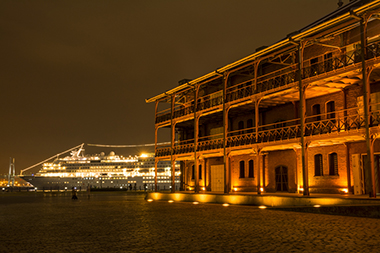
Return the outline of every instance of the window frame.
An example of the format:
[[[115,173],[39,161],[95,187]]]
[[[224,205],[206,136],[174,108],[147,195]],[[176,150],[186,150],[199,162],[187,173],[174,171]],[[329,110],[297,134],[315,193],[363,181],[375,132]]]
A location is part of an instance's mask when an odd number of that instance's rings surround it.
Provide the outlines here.
[[[322,154],[315,154],[314,157],[314,176],[323,176],[323,158]],[[318,167],[317,165],[318,163]]]
[[[245,178],[245,161],[243,160],[242,159],[239,163],[239,178]]]
[[[248,161],[248,178],[254,178],[254,162],[252,159]]]

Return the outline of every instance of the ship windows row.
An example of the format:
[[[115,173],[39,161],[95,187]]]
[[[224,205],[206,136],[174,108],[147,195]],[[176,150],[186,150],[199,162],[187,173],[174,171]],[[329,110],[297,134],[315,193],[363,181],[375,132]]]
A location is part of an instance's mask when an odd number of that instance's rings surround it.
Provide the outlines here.
[[[160,183],[171,183],[171,181],[169,180],[159,180],[156,182]],[[153,181],[143,181],[143,183],[154,183],[152,184],[156,183]],[[175,180],[175,183],[180,183],[180,181],[179,180]]]

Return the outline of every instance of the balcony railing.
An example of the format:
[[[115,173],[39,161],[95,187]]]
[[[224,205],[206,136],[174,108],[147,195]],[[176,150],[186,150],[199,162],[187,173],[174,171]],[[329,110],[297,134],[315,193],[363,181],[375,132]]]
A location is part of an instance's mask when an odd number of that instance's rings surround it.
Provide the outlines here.
[[[226,102],[230,102],[249,97],[255,94],[278,88],[293,83],[297,80],[297,64],[294,64],[275,71],[258,77],[257,80],[257,88],[254,87],[254,79],[248,80],[233,86],[227,88]],[[361,61],[360,52],[360,48],[358,47],[354,50],[349,51],[342,54],[340,50],[332,51],[331,54],[326,54],[313,58],[324,59],[315,63],[311,60],[305,61],[303,65],[308,65],[302,69],[302,79],[308,78],[340,69],[351,65]],[[201,97],[197,101],[197,111],[202,111],[222,104],[223,102],[221,91]],[[194,102],[191,102],[175,108],[174,114],[174,118],[182,117],[189,114],[194,113]],[[371,59],[380,56],[380,42],[376,42],[368,45],[366,49],[367,54],[367,59]],[[157,114],[156,119],[156,124],[171,120],[171,115],[170,110],[166,110]]]
[[[223,102],[222,92],[220,91],[214,93],[200,97],[197,101],[197,111],[200,111],[208,109],[222,104]]]
[[[194,139],[190,139],[186,140],[177,142],[176,143],[174,147],[174,151],[173,154],[181,154],[194,152]]]
[[[192,101],[189,102],[181,105],[177,105],[174,110],[174,118],[178,118],[189,114],[194,113],[194,102]],[[159,123],[171,120],[171,109],[167,109],[157,113],[155,122],[158,123]]]
[[[217,134],[208,136],[200,137],[198,141],[198,145],[197,149],[198,151],[202,151],[218,149],[223,148],[223,134],[221,133],[219,134]]]
[[[295,139],[301,137],[301,130],[300,119],[292,119],[294,120],[283,121],[265,125],[259,127],[257,133],[255,127],[227,132],[227,146],[228,148],[268,142],[285,141]],[[365,126],[363,111],[358,108],[349,109],[316,115],[309,116],[305,118],[305,122],[304,136],[307,137],[335,133],[341,133],[364,128]],[[198,141],[197,151],[203,151],[219,149],[223,148],[223,133],[215,135],[200,137]],[[194,139],[178,142],[176,142],[173,154],[182,154],[194,152]],[[380,104],[372,104],[372,108],[379,108],[369,113],[369,127],[380,126]],[[171,148],[167,146],[157,148],[156,156],[167,156],[171,154]]]

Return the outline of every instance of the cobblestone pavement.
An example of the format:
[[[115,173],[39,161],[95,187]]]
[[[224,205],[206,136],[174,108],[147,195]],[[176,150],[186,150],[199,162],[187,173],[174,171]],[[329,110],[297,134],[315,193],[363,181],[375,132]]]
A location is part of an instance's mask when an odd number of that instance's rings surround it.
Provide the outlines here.
[[[224,206],[217,204],[205,204],[154,202],[147,202],[143,199],[144,195],[134,195],[122,193],[94,193],[89,200],[86,195],[79,195],[79,200],[71,200],[71,195],[36,194],[32,193],[27,196],[0,196],[0,252],[200,252],[376,252],[380,247],[380,219],[279,211],[248,206]]]

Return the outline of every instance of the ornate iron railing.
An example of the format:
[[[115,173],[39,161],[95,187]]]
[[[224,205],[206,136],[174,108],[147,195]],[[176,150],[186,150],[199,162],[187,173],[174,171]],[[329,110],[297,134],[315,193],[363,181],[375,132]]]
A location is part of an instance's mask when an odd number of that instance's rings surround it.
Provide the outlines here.
[[[242,129],[228,132],[226,141],[227,147],[234,147],[268,142],[285,141],[301,137],[301,130],[300,119],[294,119],[288,121],[278,122],[261,126],[259,126],[257,133],[255,127],[246,129]],[[361,129],[365,127],[363,111],[358,108],[349,109],[305,117],[305,123],[304,136],[307,137],[325,134],[338,133]],[[197,151],[203,151],[219,149],[223,148],[223,133],[215,135],[200,137],[197,146]],[[194,152],[194,140],[183,141],[176,143],[173,154],[182,154]],[[372,104],[372,108],[379,108],[369,113],[369,127],[380,126],[380,104]],[[166,146],[157,148],[156,156],[166,156],[170,155],[171,148]]]
[[[252,95],[284,86],[292,83],[297,80],[297,63],[275,71],[258,77],[256,90],[254,86],[254,79],[248,80],[227,88],[226,98],[226,102],[230,102],[251,96]],[[303,63],[307,67],[303,67],[301,75],[302,79],[310,78],[318,75],[327,73],[331,71],[335,71],[341,68],[357,63],[361,61],[360,51],[360,47],[350,46],[355,49],[344,53],[339,50],[333,51],[327,54],[317,56],[313,59],[323,59],[325,60],[313,63],[313,60],[308,60]],[[197,100],[197,111],[202,111],[222,104],[223,102],[221,91],[219,91],[212,94],[205,95]],[[174,118],[182,117],[189,114],[194,113],[194,102],[192,101],[180,106],[177,106],[174,111]],[[369,59],[380,56],[380,42],[376,42],[368,45],[366,49],[366,58]],[[158,113],[156,117],[156,123],[160,123],[168,121],[171,119],[171,113],[167,110]]]
[[[159,123],[167,121],[171,119],[171,116],[170,109],[165,109],[165,110],[158,112],[156,116],[155,121],[156,124]]]
[[[220,91],[214,93],[200,97],[197,101],[197,111],[200,111],[205,110],[211,108],[215,106],[221,105],[223,102],[222,92]]]
[[[287,140],[299,137],[301,132],[300,129],[299,119],[293,119],[295,120],[284,121],[262,126],[259,127],[259,130],[257,134],[257,142],[259,143],[266,142],[283,140]]]
[[[192,101],[189,102],[181,105],[177,105],[174,110],[173,115],[174,113],[174,118],[178,118],[189,114],[194,113],[194,102]],[[167,109],[158,113],[157,114],[155,122],[156,124],[171,120],[171,113],[170,109]]]
[[[252,128],[242,129],[228,132],[227,137],[227,146],[229,147],[233,147],[237,146],[253,144],[256,143],[256,128],[254,127]]]
[[[219,134],[212,135],[208,136],[200,137],[198,141],[197,151],[202,151],[218,149],[223,148],[223,134],[221,133]]]
[[[156,157],[168,156],[171,155],[171,149],[170,145],[158,145],[155,154]]]
[[[190,139],[181,141],[175,143],[173,154],[181,154],[194,152],[194,139]]]
[[[248,97],[254,94],[254,87],[252,84],[252,80],[249,80],[227,88],[226,98],[226,102],[229,102]]]
[[[297,80],[297,64],[293,64],[293,65],[280,69],[257,78],[257,88],[255,93],[259,93],[277,88],[281,87],[294,82]]]

